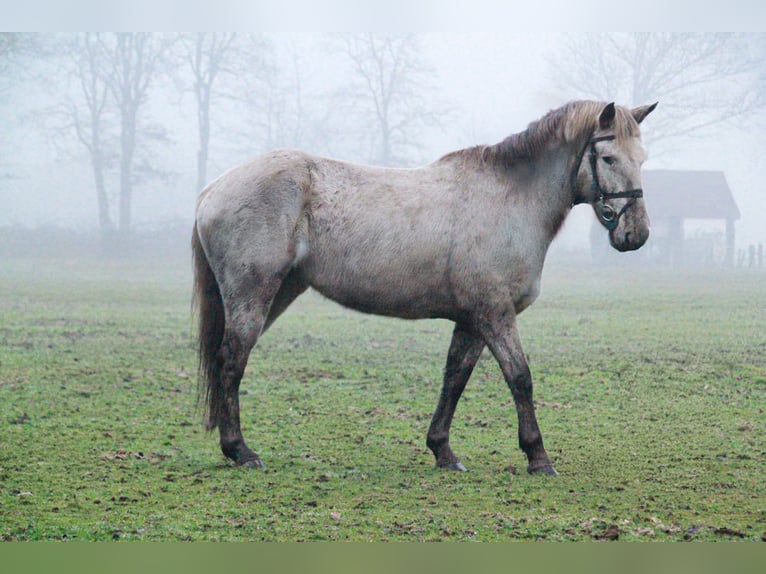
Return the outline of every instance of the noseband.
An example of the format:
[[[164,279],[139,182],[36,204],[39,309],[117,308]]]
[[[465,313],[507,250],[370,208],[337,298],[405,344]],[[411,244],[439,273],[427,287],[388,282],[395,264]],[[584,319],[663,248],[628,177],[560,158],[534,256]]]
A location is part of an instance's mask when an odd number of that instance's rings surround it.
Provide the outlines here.
[[[592,202],[599,221],[605,228],[611,231],[617,227],[620,218],[630,205],[634,203],[634,199],[643,197],[643,191],[641,188],[614,192],[608,192],[603,190],[600,185],[597,169],[597,164],[598,156],[596,150],[595,144],[602,141],[610,141],[615,139],[614,135],[592,137],[588,142],[590,147],[589,157],[592,179],[592,188],[595,198]],[[618,199],[625,198],[631,199],[618,212],[610,206],[604,203],[604,200]]]

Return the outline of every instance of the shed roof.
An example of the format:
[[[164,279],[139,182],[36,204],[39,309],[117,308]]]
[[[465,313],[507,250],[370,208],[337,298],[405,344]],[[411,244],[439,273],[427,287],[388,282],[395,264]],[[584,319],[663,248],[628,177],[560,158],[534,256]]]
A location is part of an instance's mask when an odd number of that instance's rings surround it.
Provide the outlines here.
[[[739,219],[740,213],[724,175],[723,171],[643,170],[642,175],[642,183],[650,216],[654,219],[669,217],[699,219]]]

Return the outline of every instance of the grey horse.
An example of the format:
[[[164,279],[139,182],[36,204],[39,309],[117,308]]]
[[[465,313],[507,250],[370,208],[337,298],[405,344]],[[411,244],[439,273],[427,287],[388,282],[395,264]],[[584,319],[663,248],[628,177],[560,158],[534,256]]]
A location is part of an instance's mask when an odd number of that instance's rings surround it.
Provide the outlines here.
[[[532,379],[518,333],[516,317],[537,298],[546,251],[574,204],[589,203],[608,232],[610,244],[619,251],[639,249],[649,237],[649,222],[641,189],[640,169],[645,157],[638,126],[657,104],[630,109],[603,102],[573,101],[555,110],[497,144],[457,150],[421,168],[397,169],[356,165],[292,150],[269,152],[229,171],[208,186],[199,196],[192,242],[195,270],[195,303],[198,316],[201,400],[205,405],[207,430],[219,429],[222,454],[238,464],[256,468],[264,465],[259,456],[245,444],[240,426],[238,389],[251,351],[261,335],[298,296],[311,287],[328,298],[362,312],[410,319],[441,318],[455,322],[439,400],[427,433],[427,444],[441,469],[466,470],[450,447],[449,432],[456,405],[485,345],[496,359],[513,396],[517,413],[519,445],[528,458],[528,473],[557,474],[543,444],[534,408]]]

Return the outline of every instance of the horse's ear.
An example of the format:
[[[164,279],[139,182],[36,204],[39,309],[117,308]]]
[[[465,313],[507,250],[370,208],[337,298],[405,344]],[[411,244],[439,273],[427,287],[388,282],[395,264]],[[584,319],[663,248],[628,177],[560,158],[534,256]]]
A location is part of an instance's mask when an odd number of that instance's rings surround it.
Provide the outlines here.
[[[599,125],[600,129],[605,130],[609,129],[612,127],[615,117],[615,105],[613,101],[605,106],[601,113],[599,117]]]
[[[632,109],[631,112],[636,122],[640,124],[648,114],[652,112],[657,106],[659,102],[655,102],[654,104],[642,106]]]

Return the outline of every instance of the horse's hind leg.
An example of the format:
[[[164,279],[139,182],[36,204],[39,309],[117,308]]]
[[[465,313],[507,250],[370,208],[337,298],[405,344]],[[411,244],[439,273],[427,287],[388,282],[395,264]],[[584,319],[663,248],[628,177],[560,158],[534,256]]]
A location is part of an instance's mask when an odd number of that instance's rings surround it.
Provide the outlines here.
[[[251,350],[270,321],[270,313],[276,299],[275,314],[287,305],[283,299],[297,296],[292,293],[278,295],[285,281],[292,276],[302,245],[306,245],[302,221],[306,190],[310,182],[310,173],[303,162],[295,162],[283,155],[260,160],[221,178],[204,193],[198,205],[196,222],[195,265],[198,286],[195,291],[206,302],[201,317],[201,363],[204,368],[208,430],[219,428],[221,449],[225,456],[241,465],[259,467],[263,465],[258,455],[245,444],[240,425],[239,388]]]
[[[224,296],[226,327],[217,358],[219,377],[219,384],[211,388],[209,407],[210,426],[218,426],[220,435],[220,446],[224,455],[238,464],[256,468],[264,466],[259,456],[246,445],[241,431],[239,401],[239,387],[248,361],[249,355],[266,326],[271,307],[282,285],[280,274],[274,274],[271,279],[263,281],[261,274],[253,272],[245,274],[237,287],[223,290],[229,294]]]
[[[471,330],[465,328],[458,324],[454,330],[445,369],[442,391],[427,434],[427,445],[432,451],[436,459],[437,467],[452,470],[467,470],[452,452],[449,442],[449,432],[455,409],[473,369],[485,346],[483,339]]]
[[[250,352],[256,342],[265,322],[264,313],[247,313],[243,311],[234,311],[227,319],[227,326],[217,359],[220,374],[219,385],[211,390],[209,419],[219,427],[221,449],[224,455],[238,464],[256,468],[264,466],[259,456],[246,445],[241,431],[239,401],[239,386],[245,370]]]
[[[240,465],[256,468],[265,466],[259,456],[246,445],[241,431],[239,407],[239,388],[250,353],[260,336],[293,301],[308,288],[297,271],[293,270],[281,281],[282,273],[277,273],[268,281],[257,281],[258,273],[246,274],[250,279],[235,289],[225,302],[226,314],[226,328],[218,359],[220,363],[220,397],[210,403],[219,411],[214,414],[220,434],[220,446],[224,455]]]

